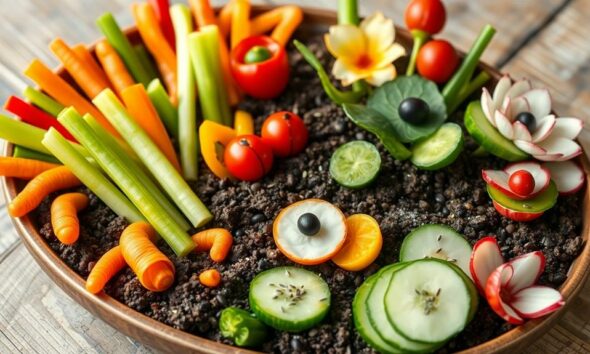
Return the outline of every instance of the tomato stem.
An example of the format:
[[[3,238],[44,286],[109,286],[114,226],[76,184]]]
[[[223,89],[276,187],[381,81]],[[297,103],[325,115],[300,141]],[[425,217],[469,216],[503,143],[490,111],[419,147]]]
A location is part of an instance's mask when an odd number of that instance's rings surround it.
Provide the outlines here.
[[[415,71],[417,57],[419,52],[422,47],[426,42],[430,35],[426,32],[421,30],[412,30],[411,32],[414,40],[413,43],[413,47],[409,63],[407,68],[406,75],[409,76],[413,75]]]

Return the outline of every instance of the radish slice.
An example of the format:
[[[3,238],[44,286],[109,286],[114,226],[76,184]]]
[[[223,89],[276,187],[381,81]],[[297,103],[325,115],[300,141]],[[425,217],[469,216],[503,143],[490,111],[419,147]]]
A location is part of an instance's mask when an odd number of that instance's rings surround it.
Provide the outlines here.
[[[495,113],[494,117],[498,131],[505,137],[510,140],[512,140],[514,136],[514,133],[511,121],[508,118],[506,114],[505,116],[502,112],[498,111],[495,111]]]
[[[585,174],[582,168],[576,163],[572,161],[566,161],[562,162],[547,162],[542,165],[550,171],[551,178],[555,183],[560,194],[561,195],[571,195],[576,193],[583,187],[585,180]]]
[[[532,136],[532,142],[537,143],[546,139],[553,131],[556,124],[556,119],[554,115],[548,115],[539,121],[538,126]]]
[[[539,212],[533,213],[527,212],[523,212],[510,209],[503,206],[494,200],[492,201],[493,205],[498,212],[500,214],[505,217],[515,221],[522,222],[528,222],[534,220],[538,218],[544,214],[544,212]]]
[[[507,165],[502,171],[496,170],[482,170],[482,176],[485,181],[506,195],[511,198],[520,200],[529,199],[534,197],[545,190],[549,185],[551,180],[549,171],[536,162],[520,162]],[[521,195],[514,192],[509,185],[509,179],[512,174],[520,170],[525,170],[532,174],[535,181],[535,187],[530,195]]]
[[[580,119],[576,118],[557,118],[555,126],[552,134],[562,137],[571,139],[575,139],[581,132],[583,127],[583,123]]]
[[[546,89],[534,89],[528,91],[521,96],[526,98],[530,106],[530,112],[538,119],[541,117],[545,117],[551,113],[551,97],[549,91]]]
[[[577,143],[570,139],[551,135],[550,137],[543,141],[539,143],[539,147],[546,151],[546,155],[562,155],[556,159],[550,159],[545,156],[534,156],[540,160],[547,161],[568,160],[582,153],[581,147]]]
[[[546,150],[533,143],[529,141],[519,140],[514,140],[513,142],[518,148],[526,153],[533,155],[539,155],[546,154]]]
[[[524,94],[532,88],[530,82],[527,80],[520,80],[516,82],[515,82],[506,93],[505,97],[509,97],[512,99],[520,96]]]
[[[495,269],[489,277],[485,289],[485,294],[488,302],[493,311],[509,323],[517,325],[521,324],[524,322],[523,318],[516,313],[502,298],[502,290],[513,277],[514,271],[511,265],[507,263],[505,263]]]
[[[504,263],[504,261],[499,247],[497,243],[496,238],[489,236],[481,239],[474,245],[473,251],[470,260],[469,269],[475,284],[481,294],[485,296],[485,290],[486,284],[490,275],[493,271]]]
[[[514,140],[532,141],[532,137],[531,134],[528,129],[524,124],[519,121],[515,121],[513,124],[514,134]]]
[[[563,306],[565,303],[560,292],[552,288],[544,286],[531,286],[514,294],[510,303],[510,306],[523,317],[528,318],[536,318],[541,317],[555,311]]]
[[[493,114],[494,110],[495,112],[495,107],[491,96],[490,95],[489,91],[485,88],[483,88],[483,92],[481,98],[481,104],[482,110],[485,116],[491,124],[495,127],[496,125]]]
[[[512,259],[507,264],[513,268],[514,274],[505,287],[513,294],[521,290],[532,286],[537,282],[545,267],[545,258],[542,252],[536,251]]]
[[[513,121],[519,113],[525,112],[529,112],[530,110],[530,106],[526,98],[522,97],[518,97],[512,100],[510,115],[510,116],[507,117]]]
[[[511,78],[507,75],[504,75],[498,82],[494,90],[493,95],[493,103],[495,109],[499,109],[504,101],[507,93],[511,88],[512,82]]]

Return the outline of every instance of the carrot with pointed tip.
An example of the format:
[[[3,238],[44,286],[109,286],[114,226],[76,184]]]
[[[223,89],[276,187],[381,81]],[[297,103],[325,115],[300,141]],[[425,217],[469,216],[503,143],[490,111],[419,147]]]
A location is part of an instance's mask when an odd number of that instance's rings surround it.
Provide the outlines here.
[[[96,53],[113,87],[119,96],[121,96],[121,92],[126,88],[134,84],[135,83],[133,78],[128,71],[123,61],[113,47],[105,40],[102,40],[96,46]]]
[[[303,12],[298,6],[292,5],[278,7],[256,17],[251,21],[251,35],[258,35],[266,33],[272,29],[271,37],[283,46],[286,46],[290,38],[303,19]]]
[[[233,6],[231,26],[231,49],[235,48],[242,40],[250,36],[250,9],[251,11],[249,0],[235,0]]]
[[[12,177],[22,179],[31,179],[48,170],[58,167],[60,165],[36,160],[13,157],[0,157],[0,176]]]
[[[9,214],[13,217],[21,217],[38,207],[42,200],[51,193],[61,190],[76,187],[81,185],[80,180],[72,173],[68,167],[64,166],[60,166],[43,172],[33,178],[17,196],[13,199],[8,208]]]
[[[208,269],[199,274],[199,281],[205,286],[212,288],[218,287],[221,282],[221,275],[218,270],[214,269]]]
[[[80,210],[85,209],[89,203],[89,197],[82,193],[69,193],[58,196],[52,203],[50,211],[51,217],[51,222],[54,233],[60,242],[67,245],[71,245],[77,241],[80,233],[80,223],[77,214]]]
[[[96,76],[101,78],[104,82],[108,83],[110,82],[105,72],[97,62],[88,49],[84,44],[77,44],[72,47],[73,52],[84,62],[87,64],[94,74]]]
[[[228,230],[221,228],[214,228],[199,232],[192,236],[192,238],[196,245],[195,252],[210,251],[210,256],[212,260],[218,263],[224,261],[231,249],[233,242],[233,238],[231,234]]]
[[[115,246],[100,257],[92,269],[86,281],[86,288],[90,293],[95,294],[99,293],[110,280],[127,265],[122,253],[120,246]]]

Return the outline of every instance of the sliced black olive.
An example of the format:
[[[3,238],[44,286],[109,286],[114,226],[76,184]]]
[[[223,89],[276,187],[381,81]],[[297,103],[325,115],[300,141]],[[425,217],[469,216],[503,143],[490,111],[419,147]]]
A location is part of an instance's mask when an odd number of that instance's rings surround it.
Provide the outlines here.
[[[534,115],[532,113],[528,112],[520,112],[516,117],[516,121],[518,121],[525,125],[529,131],[531,133],[535,131],[536,127],[536,119]]]
[[[428,104],[423,100],[419,98],[414,97],[410,97],[403,100],[398,108],[398,112],[401,118],[405,121],[411,124],[420,124],[426,121],[430,114],[430,109]]]
[[[320,221],[316,215],[312,213],[305,213],[299,217],[297,222],[297,226],[300,232],[307,236],[311,236],[315,235],[320,231],[321,225]]]

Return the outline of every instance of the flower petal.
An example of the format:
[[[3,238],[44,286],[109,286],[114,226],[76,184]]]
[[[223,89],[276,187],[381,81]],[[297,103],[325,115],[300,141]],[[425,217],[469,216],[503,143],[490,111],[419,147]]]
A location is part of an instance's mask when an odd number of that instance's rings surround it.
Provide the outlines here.
[[[499,111],[495,111],[495,115],[494,117],[498,131],[505,137],[508,139],[512,140],[514,135],[512,124],[508,119],[503,113]]]
[[[336,79],[341,80],[343,86],[348,86],[357,81],[366,77],[366,73],[361,71],[353,70],[354,68],[349,68],[344,60],[338,59],[334,64],[333,68],[332,73]]]
[[[526,92],[532,89],[531,85],[529,81],[524,79],[515,82],[506,93],[506,97],[515,98],[522,95]]]
[[[511,79],[508,75],[504,75],[498,82],[494,90],[493,95],[493,99],[494,109],[499,109],[504,101],[507,92],[511,87]]]
[[[378,58],[374,65],[375,68],[382,68],[382,67],[390,64],[399,58],[405,56],[407,53],[405,48],[398,43],[394,43],[388,48],[383,52],[377,55],[376,59]]]
[[[534,251],[514,258],[507,263],[513,267],[513,275],[506,286],[512,295],[523,289],[534,285],[544,270],[546,261],[544,255],[541,251]]]
[[[538,143],[544,140],[551,135],[556,123],[555,115],[550,115],[540,120],[539,120],[536,128],[532,136],[532,140],[534,143]]]
[[[582,151],[580,147],[577,143],[570,139],[552,135],[537,145],[542,148],[546,151],[545,154],[539,154],[540,156],[534,156],[538,159],[544,161],[564,161],[572,158],[582,153]],[[563,155],[561,156],[542,156],[543,155]],[[553,158],[557,157],[557,159]]]
[[[511,121],[514,121],[519,113],[525,112],[529,112],[530,110],[530,106],[528,101],[525,97],[521,96],[518,97],[511,100],[510,111],[508,116]]]
[[[529,103],[530,107],[530,111],[537,119],[540,117],[545,117],[551,113],[551,97],[547,89],[536,89],[525,92],[522,96],[526,98]]]
[[[509,305],[523,317],[528,318],[538,318],[553,312],[562,307],[565,303],[560,292],[552,288],[544,286],[533,286],[522,290],[515,294]]]
[[[514,140],[513,142],[518,148],[526,153],[533,155],[542,155],[546,153],[546,151],[542,148],[535,144],[529,141],[519,140]]]
[[[380,86],[386,82],[393,80],[397,76],[397,72],[395,67],[392,63],[382,68],[370,71],[370,76],[366,77],[366,81],[370,84],[374,86]]]
[[[494,105],[492,97],[490,95],[489,91],[484,86],[481,98],[481,102],[482,110],[485,116],[488,120],[494,127],[496,126],[494,116],[494,112],[496,109]]]
[[[367,47],[366,39],[363,31],[356,26],[350,25],[335,25],[329,27],[329,33],[324,36],[326,46],[331,54],[338,59],[343,58],[354,63],[359,56],[366,53]]]
[[[581,131],[583,127],[583,121],[577,118],[557,118],[555,126],[552,135],[554,135],[566,138],[573,139],[577,138]]]
[[[511,98],[506,96],[503,102],[502,103],[501,107],[499,110],[506,116],[511,116],[511,106],[512,100]]]
[[[395,37],[395,30],[393,20],[386,18],[381,12],[377,12],[361,21],[360,28],[366,37],[368,46],[367,49],[371,57],[374,57],[382,53],[393,44]]]
[[[532,139],[532,137],[528,129],[524,124],[519,121],[515,121],[513,124],[514,134],[514,139],[517,140],[529,141],[529,143]]]

